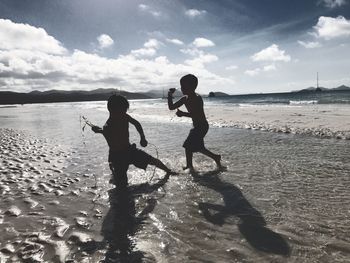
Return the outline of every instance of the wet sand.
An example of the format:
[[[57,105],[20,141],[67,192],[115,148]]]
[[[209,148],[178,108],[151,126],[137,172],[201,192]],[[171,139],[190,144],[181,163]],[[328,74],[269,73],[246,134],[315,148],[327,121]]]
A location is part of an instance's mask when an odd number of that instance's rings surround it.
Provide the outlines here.
[[[73,186],[81,181],[82,174],[69,174],[65,173],[67,160],[71,159],[71,153],[65,148],[57,144],[50,143],[46,140],[36,138],[25,132],[8,129],[0,129],[0,194],[1,198],[0,215],[0,227],[1,231],[0,244],[0,262],[48,262],[67,262],[69,254],[74,244],[86,244],[93,239],[88,235],[78,230],[89,228],[88,213],[84,211],[77,211],[75,205],[71,206],[70,201],[80,195],[80,190]],[[102,218],[102,213],[95,211],[94,217]],[[60,213],[66,209],[69,213]]]

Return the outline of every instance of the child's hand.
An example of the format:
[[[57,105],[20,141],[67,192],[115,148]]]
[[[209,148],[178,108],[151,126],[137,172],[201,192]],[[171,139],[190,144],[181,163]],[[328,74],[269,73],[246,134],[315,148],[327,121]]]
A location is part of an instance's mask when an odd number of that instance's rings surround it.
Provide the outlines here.
[[[168,92],[168,94],[172,95],[175,91],[177,89],[173,88],[170,88]]]
[[[147,140],[145,138],[141,138],[140,144],[142,147],[146,147],[148,144]]]
[[[183,117],[184,115],[182,111],[181,110],[177,110],[176,115],[179,117]]]
[[[94,131],[96,133],[101,133],[102,131],[103,130],[99,127],[97,126],[93,126],[91,127],[92,131]]]

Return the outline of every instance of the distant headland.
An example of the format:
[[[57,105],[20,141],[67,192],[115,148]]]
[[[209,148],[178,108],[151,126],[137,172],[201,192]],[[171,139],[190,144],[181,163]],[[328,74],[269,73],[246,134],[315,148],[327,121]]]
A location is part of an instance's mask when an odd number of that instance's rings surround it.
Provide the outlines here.
[[[146,92],[133,92],[121,91],[118,89],[98,89],[89,91],[75,90],[70,91],[62,90],[34,91],[27,93],[22,93],[7,91],[0,91],[0,105],[17,104],[43,103],[64,102],[100,101],[106,101],[112,94],[119,94],[124,96],[128,99],[151,99],[164,97],[164,92],[160,90],[153,90]],[[343,85],[336,88],[329,89],[321,87],[316,88],[312,87],[296,91],[292,91],[291,93],[324,92],[350,91],[350,87]],[[202,96],[213,97],[217,97],[232,96],[222,92],[211,92],[208,94]],[[177,90],[175,96],[181,96],[181,92]]]
[[[350,87],[343,85],[340,86],[335,88],[328,89],[330,88],[318,87],[311,87],[304,89],[296,91],[292,91],[295,92],[314,92],[331,91],[350,91]]]

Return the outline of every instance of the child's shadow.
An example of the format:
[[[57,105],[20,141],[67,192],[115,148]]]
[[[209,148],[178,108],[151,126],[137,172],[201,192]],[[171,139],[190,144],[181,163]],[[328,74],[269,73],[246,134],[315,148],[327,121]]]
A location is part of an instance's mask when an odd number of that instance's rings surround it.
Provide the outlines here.
[[[261,251],[287,256],[290,254],[289,246],[282,236],[274,232],[266,227],[266,222],[261,213],[254,208],[245,198],[240,190],[232,184],[220,180],[219,175],[220,171],[218,170],[199,175],[199,174],[195,172],[191,173],[195,181],[200,184],[216,191],[220,193],[223,197],[224,205],[215,204],[204,202],[199,203],[199,208],[202,212],[206,220],[216,225],[222,226],[225,222],[225,219],[230,216],[235,216],[239,217],[241,221],[238,226],[239,230],[249,243],[253,247]]]
[[[136,250],[135,246],[132,240],[133,237],[145,220],[148,214],[154,210],[157,202],[154,197],[148,197],[145,202],[146,204],[142,211],[136,211],[135,202],[136,197],[151,193],[157,190],[165,184],[170,177],[167,175],[156,183],[151,185],[147,183],[138,185],[131,186],[123,190],[119,190],[115,188],[108,191],[109,196],[110,208],[103,221],[101,232],[104,238],[104,243],[107,248],[104,262],[142,262],[144,259],[155,260],[152,255]]]

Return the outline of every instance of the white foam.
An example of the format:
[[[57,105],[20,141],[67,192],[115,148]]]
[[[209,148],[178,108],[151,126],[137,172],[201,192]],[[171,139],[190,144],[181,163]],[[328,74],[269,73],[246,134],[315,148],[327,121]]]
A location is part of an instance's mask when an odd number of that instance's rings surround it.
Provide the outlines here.
[[[292,100],[288,102],[290,103],[288,104],[293,105],[303,105],[314,104],[318,104],[318,101],[316,100],[306,100],[294,101]]]

